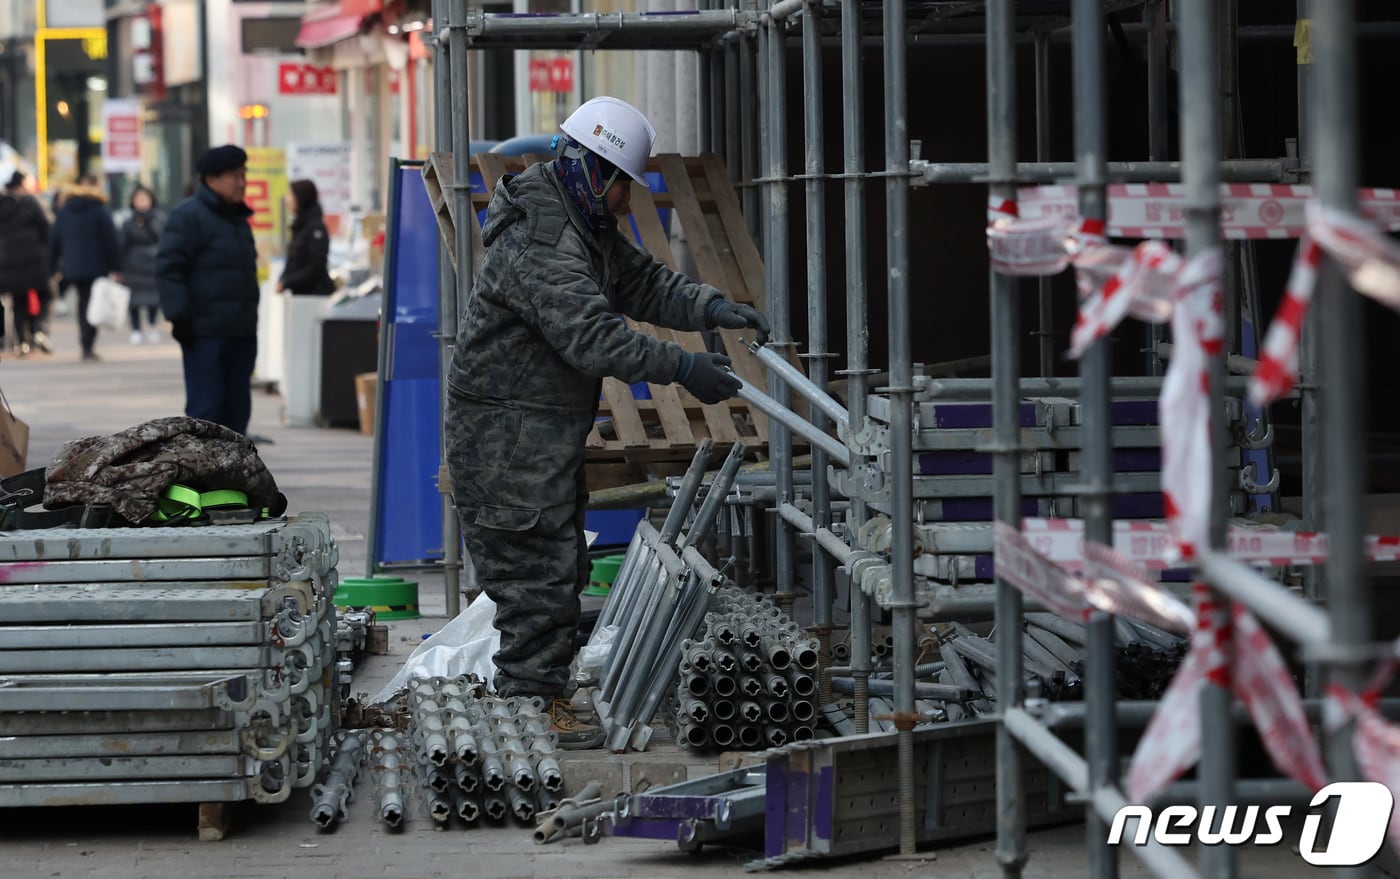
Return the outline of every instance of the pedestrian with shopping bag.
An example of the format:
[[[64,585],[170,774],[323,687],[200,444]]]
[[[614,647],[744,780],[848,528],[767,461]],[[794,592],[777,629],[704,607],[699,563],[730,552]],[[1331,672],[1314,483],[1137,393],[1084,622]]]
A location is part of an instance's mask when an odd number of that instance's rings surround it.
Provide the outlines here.
[[[48,352],[51,348],[43,327],[50,299],[49,278],[45,262],[50,231],[49,218],[37,199],[26,190],[24,173],[12,171],[0,196],[0,294],[9,294],[13,321],[13,345],[21,356],[28,355],[33,348]],[[3,308],[0,308],[0,336],[4,332]]]
[[[121,256],[116,227],[107,206],[107,198],[95,176],[83,175],[76,185],[65,189],[49,242],[49,268],[51,273],[61,272],[63,285],[72,285],[77,291],[76,309],[83,361],[100,360],[94,349],[98,331],[89,321],[88,310],[94,282],[109,276],[120,282]]]

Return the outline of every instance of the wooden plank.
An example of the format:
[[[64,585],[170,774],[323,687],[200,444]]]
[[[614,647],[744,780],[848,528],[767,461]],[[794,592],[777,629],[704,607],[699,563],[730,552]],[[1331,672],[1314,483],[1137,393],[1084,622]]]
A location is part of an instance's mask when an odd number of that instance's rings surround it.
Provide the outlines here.
[[[701,161],[719,217],[728,233],[729,243],[737,261],[741,273],[746,281],[750,298],[749,303],[760,310],[766,310],[765,277],[764,264],[756,246],[749,233],[737,196],[721,158],[715,154],[704,154]]]
[[[198,807],[198,836],[201,841],[220,841],[224,839],[231,826],[231,805],[227,803],[201,803]]]
[[[648,384],[658,418],[669,446],[682,448],[696,445],[697,441],[680,400],[679,393],[675,385]]]
[[[610,413],[619,442],[624,446],[630,448],[635,447],[648,448],[652,445],[646,434],[645,428],[628,386],[616,378],[608,377],[602,381],[602,393],[610,408]]]
[[[478,154],[477,159],[484,179],[488,193],[493,192],[501,178],[509,173],[505,161],[506,157],[488,153]]]

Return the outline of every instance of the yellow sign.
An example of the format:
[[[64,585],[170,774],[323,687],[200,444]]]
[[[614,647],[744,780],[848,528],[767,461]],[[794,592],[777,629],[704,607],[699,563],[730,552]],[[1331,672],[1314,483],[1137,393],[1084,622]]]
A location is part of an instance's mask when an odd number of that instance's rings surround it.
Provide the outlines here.
[[[281,148],[245,147],[248,156],[245,201],[254,212],[250,221],[258,251],[260,278],[266,272],[268,258],[283,254],[286,241],[284,199],[288,191],[285,150]]]

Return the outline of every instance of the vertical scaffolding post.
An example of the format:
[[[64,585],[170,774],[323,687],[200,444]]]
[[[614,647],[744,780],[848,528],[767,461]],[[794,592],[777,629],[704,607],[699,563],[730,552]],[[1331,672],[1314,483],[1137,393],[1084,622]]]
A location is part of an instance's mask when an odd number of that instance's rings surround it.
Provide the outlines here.
[[[1147,29],[1148,127],[1149,161],[1164,162],[1168,160],[1170,111],[1169,96],[1170,62],[1168,33],[1167,0],[1148,0],[1143,13]],[[1147,375],[1162,376],[1161,362],[1156,353],[1159,345],[1164,339],[1165,328],[1158,324],[1146,324],[1148,348],[1146,355]]]
[[[1364,491],[1365,417],[1364,332],[1361,320],[1361,302],[1333,260],[1326,259],[1319,279],[1318,300],[1314,309],[1321,323],[1321,368],[1325,381],[1326,515],[1329,537],[1327,601],[1331,616],[1331,639],[1336,652],[1353,655],[1371,639],[1372,586],[1362,564],[1362,499]],[[1316,61],[1311,122],[1315,161],[1315,189],[1323,206],[1353,213],[1357,210],[1358,133],[1355,0],[1330,0],[1314,3],[1312,33]],[[1326,747],[1331,780],[1356,780],[1359,776],[1351,742],[1354,723],[1330,735]],[[1354,660],[1332,665],[1332,679],[1356,693],[1365,685],[1366,666]],[[1371,875],[1370,869],[1362,868],[1347,875]]]
[[[847,401],[850,425],[857,427],[866,416],[869,336],[867,300],[865,223],[866,219],[865,199],[863,117],[860,0],[841,0],[841,26],[843,121],[846,309],[847,341]],[[859,734],[869,733],[868,682],[871,670],[871,601],[853,581],[850,585],[851,664],[853,679],[854,723]],[[848,530],[852,532],[866,521],[866,502],[852,498],[847,515]]]
[[[1019,393],[1020,361],[1020,304],[1018,279],[992,270],[990,274],[994,436],[994,501],[997,520],[1019,529],[1021,517]],[[1015,16],[1013,0],[991,0],[987,9],[986,30],[987,116],[991,197],[1001,200],[1016,199],[1017,127],[1015,61]],[[996,786],[997,856],[1004,878],[1018,879],[1027,859],[1024,776],[1019,745],[1004,724],[996,725]],[[1020,590],[1000,576],[997,580],[996,605],[998,684],[998,711],[1019,707],[1025,698],[1022,665],[1023,603]],[[1048,35],[1036,35],[1037,84],[1037,138],[1038,160],[1048,126],[1041,100],[1042,91],[1049,95],[1041,60],[1048,55]],[[1041,335],[1041,370],[1046,369],[1048,337]],[[1049,329],[1044,323],[1045,302],[1050,292],[1041,286],[1042,331]]]
[[[1072,0],[1074,120],[1080,218],[1085,221],[1104,221],[1107,216],[1106,154],[1107,147],[1104,48],[1105,21],[1102,0]],[[1110,336],[1092,344],[1081,360],[1081,396],[1083,432],[1081,499],[1087,539],[1112,546],[1111,491],[1112,474],[1111,463]],[[1097,611],[1088,623],[1085,694],[1086,710],[1085,742],[1090,788],[1095,790],[1116,783],[1117,770],[1114,665],[1114,627],[1112,617]],[[1096,879],[1114,879],[1118,874],[1117,849],[1107,845],[1107,827],[1095,809],[1085,810],[1090,875]]]
[[[1218,52],[1218,10],[1215,0],[1184,0],[1180,7],[1179,62],[1182,104],[1194,109],[1181,115],[1181,150],[1186,208],[1186,246],[1190,258],[1220,247],[1219,220],[1219,164],[1221,153],[1221,125]],[[1202,737],[1210,745],[1201,750],[1199,804],[1220,806],[1232,802],[1234,759],[1234,728],[1230,718],[1231,693],[1227,689],[1207,682],[1201,693]],[[1208,363],[1212,418],[1211,453],[1215,487],[1210,526],[1210,546],[1223,550],[1228,516],[1228,473],[1225,462],[1226,427],[1224,416],[1224,351]],[[1202,877],[1232,877],[1236,868],[1235,850],[1228,846],[1203,846],[1199,857]]]
[[[1050,160],[1052,139],[1051,72],[1052,35],[1046,30],[1037,30],[1034,36],[1036,135],[1036,160],[1043,163]],[[1040,277],[1038,281],[1038,325],[1039,375],[1046,377],[1054,376],[1055,349],[1052,280],[1048,277]],[[992,21],[989,11],[988,26],[988,54],[992,53]],[[998,175],[993,157],[991,173],[995,179]],[[1015,198],[1014,188],[1003,197]],[[1014,172],[1015,151],[1011,152]],[[990,139],[999,136],[989,131]],[[999,148],[993,139],[992,150]],[[1014,85],[1011,91],[1014,108]],[[992,72],[989,65],[989,84]],[[1018,363],[1016,375],[1020,376]],[[1014,37],[1014,15],[1012,23]],[[1014,134],[1014,114],[1012,118]]]
[[[1325,437],[1323,433],[1319,392],[1318,348],[1322,307],[1308,309],[1299,343],[1299,375],[1302,488],[1302,528],[1315,533],[1328,528],[1323,505]],[[1298,157],[1302,183],[1311,183],[1314,161],[1312,127],[1314,64],[1302,58],[1297,66],[1298,110]],[[1303,588],[1305,596],[1313,600],[1322,600],[1327,594],[1328,565],[1322,565],[1304,569]],[[1322,696],[1323,686],[1319,667],[1313,665],[1306,670],[1305,691],[1308,696]],[[1298,0],[1297,16],[1301,21],[1310,18],[1314,0]]]
[[[898,752],[901,854],[913,854],[916,849],[914,790],[913,727],[915,723],[914,676],[916,637],[916,605],[913,592],[913,495],[912,409],[913,387],[910,319],[908,179],[907,77],[904,3],[883,3],[885,144],[886,168],[888,329],[889,351],[890,444],[893,601],[888,604],[893,613],[894,714],[898,735]]]
[[[808,369],[810,380],[821,389],[828,385],[828,370],[826,288],[822,62],[820,2],[809,2],[804,11],[802,21],[805,165],[806,240]],[[821,669],[830,666],[830,654],[833,602],[834,559],[819,547],[814,534],[812,541],[814,624],[819,644]],[[814,530],[831,526],[831,494],[827,476],[828,454],[813,445],[812,452],[812,515]],[[809,421],[825,430],[828,421],[818,404],[810,407]],[[830,676],[824,672],[821,676],[821,705],[831,701]]]
[[[445,60],[440,53],[435,62],[436,92],[436,137],[440,151],[445,146],[453,150],[454,188],[451,195],[459,222],[456,228],[457,266],[449,266],[451,275],[440,267],[450,263],[440,243],[439,310],[441,400],[445,405],[447,390],[446,383],[462,305],[471,286],[473,265],[469,222],[473,222],[470,201],[466,31],[466,0],[436,0],[434,7],[434,25],[440,37],[443,23],[448,25],[448,51]],[[460,613],[461,536],[450,487],[441,497],[444,584],[447,615],[451,618]],[[443,421],[440,440],[443,462],[446,458],[446,425]]]
[[[744,32],[738,39],[739,93],[740,117],[744,123],[737,129],[742,133],[741,154],[742,161],[743,203],[751,237],[761,243],[760,192],[754,181],[762,176],[760,161],[760,126],[751,123],[758,118],[758,101],[760,82],[759,66],[757,62],[757,33]],[[753,8],[752,0],[746,0],[745,8]]]
[[[768,274],[767,301],[772,329],[772,345],[781,350],[792,345],[788,276],[788,221],[786,147],[786,104],[785,21],[765,16],[767,33],[767,135],[768,153],[767,218],[769,247],[765,255]],[[790,614],[795,594],[794,535],[782,518],[775,515],[774,564],[776,599]],[[777,504],[793,501],[792,439],[790,430],[770,419],[770,457],[776,480]],[[791,390],[776,372],[769,370],[770,395],[784,407],[791,408]]]
[[[743,179],[744,172],[740,117],[740,54],[743,41],[741,34],[731,33],[725,37],[722,44],[723,48],[724,69],[723,130],[724,135],[723,150],[731,178],[736,181]]]

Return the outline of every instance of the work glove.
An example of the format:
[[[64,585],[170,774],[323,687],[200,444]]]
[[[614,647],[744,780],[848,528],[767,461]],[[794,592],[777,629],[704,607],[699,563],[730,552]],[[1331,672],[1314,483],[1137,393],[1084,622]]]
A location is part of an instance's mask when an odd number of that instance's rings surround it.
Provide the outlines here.
[[[731,363],[727,356],[713,353],[695,353],[685,352],[683,356],[675,379],[703,404],[719,403],[736,395],[741,387],[739,379],[728,369]]]
[[[194,340],[194,333],[192,322],[186,318],[172,320],[172,337],[182,346],[188,344]]]
[[[757,334],[755,341],[760,346],[766,343],[771,332],[769,321],[760,311],[748,305],[717,298],[706,308],[711,328],[741,329],[746,327],[754,329]]]

